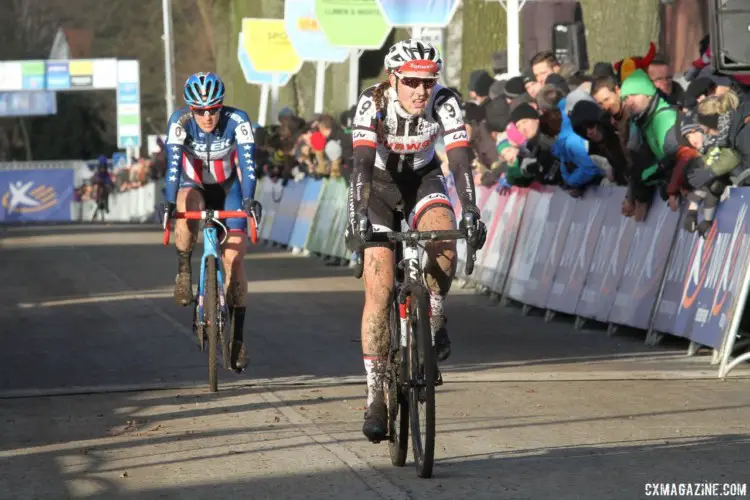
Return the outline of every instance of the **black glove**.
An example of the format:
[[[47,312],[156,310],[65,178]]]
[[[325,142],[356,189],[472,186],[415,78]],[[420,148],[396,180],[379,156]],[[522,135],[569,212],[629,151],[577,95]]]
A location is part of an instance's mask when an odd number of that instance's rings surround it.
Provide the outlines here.
[[[171,202],[165,202],[163,206],[162,227],[166,230],[168,222],[173,216],[176,211],[176,204]]]
[[[345,232],[345,241],[348,248],[353,251],[360,251],[362,246],[372,233],[372,227],[368,218],[365,210],[356,210],[350,217]]]
[[[459,226],[461,230],[466,231],[467,235],[467,243],[475,250],[479,250],[485,245],[487,234],[487,230],[485,225],[480,219],[479,212],[476,207],[471,207],[463,212],[460,224]]]
[[[249,217],[253,217],[257,226],[259,226],[261,222],[262,212],[262,208],[261,204],[257,201],[253,199],[247,199],[243,201],[243,209]]]

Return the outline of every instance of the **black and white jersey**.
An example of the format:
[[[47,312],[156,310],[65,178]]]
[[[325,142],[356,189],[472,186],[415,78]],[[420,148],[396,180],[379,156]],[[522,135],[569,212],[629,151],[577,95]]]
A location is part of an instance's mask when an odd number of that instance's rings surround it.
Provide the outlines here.
[[[382,170],[398,171],[417,170],[429,166],[435,154],[434,144],[442,134],[444,140],[446,152],[457,147],[469,147],[468,137],[459,103],[454,93],[441,85],[435,85],[424,112],[416,117],[406,112],[398,101],[396,90],[389,87],[385,92],[387,104],[378,114],[372,95],[376,85],[364,91],[359,99],[353,123],[353,146],[376,148],[375,167]]]

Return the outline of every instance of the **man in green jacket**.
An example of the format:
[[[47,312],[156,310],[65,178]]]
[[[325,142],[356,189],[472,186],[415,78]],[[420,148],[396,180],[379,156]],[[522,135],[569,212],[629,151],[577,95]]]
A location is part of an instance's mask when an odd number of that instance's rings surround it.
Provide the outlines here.
[[[631,117],[631,129],[628,147],[634,155],[634,171],[632,176],[626,203],[635,201],[644,206],[650,204],[654,187],[665,187],[669,179],[678,147],[681,140],[679,129],[678,110],[667,103],[658,93],[646,72],[639,69],[626,78],[621,87],[620,95],[624,105]],[[636,220],[642,220],[645,216],[645,211],[641,214],[636,214]]]

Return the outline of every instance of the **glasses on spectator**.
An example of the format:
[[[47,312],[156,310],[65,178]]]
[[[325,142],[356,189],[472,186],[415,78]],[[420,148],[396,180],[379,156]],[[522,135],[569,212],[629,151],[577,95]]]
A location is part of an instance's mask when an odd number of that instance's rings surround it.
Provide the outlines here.
[[[195,114],[207,116],[213,116],[220,112],[222,108],[222,105],[215,106],[204,108],[191,107],[191,111]]]
[[[409,77],[405,77],[398,73],[396,73],[401,83],[405,85],[410,88],[417,89],[422,83],[426,90],[431,88],[435,86],[437,82],[437,78],[425,78]]]

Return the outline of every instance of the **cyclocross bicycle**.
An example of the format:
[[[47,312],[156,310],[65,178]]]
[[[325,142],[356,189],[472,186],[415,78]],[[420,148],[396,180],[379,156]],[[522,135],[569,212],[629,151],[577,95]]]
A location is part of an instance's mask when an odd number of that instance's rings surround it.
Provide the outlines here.
[[[435,387],[442,384],[442,378],[439,373],[430,322],[430,310],[429,294],[424,281],[419,249],[420,242],[468,239],[465,230],[438,230],[422,232],[417,231],[373,233],[366,241],[389,241],[395,243],[395,280],[389,319],[390,342],[384,389],[388,411],[388,440],[392,465],[403,466],[407,459],[409,430],[412,436],[412,449],[418,477],[431,478],[434,461],[435,431]],[[466,275],[472,274],[475,260],[475,250],[467,243]],[[354,275],[360,279],[363,269],[362,252],[358,252]],[[401,227],[402,213],[397,211],[397,227]],[[361,221],[360,226],[363,233],[367,221]]]
[[[198,339],[202,353],[208,348],[209,368],[209,388],[211,392],[218,392],[217,349],[220,341],[224,369],[229,369],[238,356],[243,339],[228,338],[226,334],[229,312],[224,290],[224,272],[219,249],[226,239],[228,232],[219,219],[248,218],[251,242],[257,243],[258,226],[256,216],[249,217],[244,211],[207,210],[200,211],[175,212],[172,217],[176,219],[201,220],[205,222],[203,230],[204,235],[203,254],[201,261],[198,291],[194,300],[193,329]],[[169,221],[165,221],[163,242],[166,247],[169,243],[170,233]],[[224,235],[219,243],[219,228],[223,229]]]

